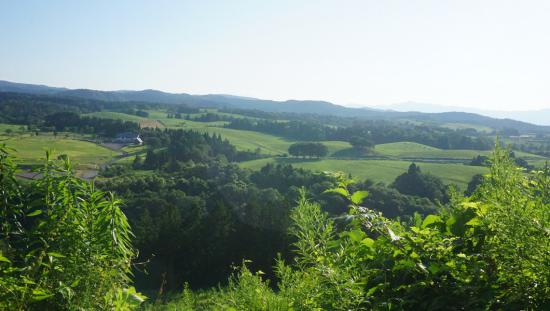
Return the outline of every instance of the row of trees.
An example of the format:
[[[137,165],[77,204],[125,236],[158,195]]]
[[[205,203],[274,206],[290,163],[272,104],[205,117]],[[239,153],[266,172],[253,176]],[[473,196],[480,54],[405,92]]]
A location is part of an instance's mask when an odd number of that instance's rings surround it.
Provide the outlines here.
[[[328,148],[324,144],[316,142],[298,142],[300,143],[295,143],[291,145],[288,149],[289,155],[303,158],[308,157],[314,157],[318,158],[326,156],[328,153]]]
[[[201,162],[207,162],[216,158],[223,158],[227,161],[233,162],[249,160],[261,157],[257,152],[245,151],[238,151],[227,139],[223,139],[219,134],[210,134],[187,130],[157,129],[143,129],[140,135],[145,143],[149,147],[142,163],[138,160],[134,161],[134,168],[140,168],[149,170],[154,169],[166,169],[170,171],[177,171],[179,166],[188,161]]]
[[[359,148],[371,148],[376,144],[404,141],[410,141],[444,149],[465,149],[488,150],[492,147],[493,141],[488,137],[480,135],[476,132],[472,133],[466,130],[454,130],[432,126],[418,125],[380,120],[366,120],[353,125],[336,126],[328,126],[319,121],[313,120],[304,121],[300,120],[293,120],[286,122],[282,122],[274,120],[255,120],[247,118],[234,119],[227,127],[231,128],[263,132],[292,139],[309,141],[336,140],[348,141]]]
[[[0,92],[0,122],[5,123],[18,124],[32,126],[42,126],[46,116],[55,114],[61,112],[72,112],[78,114],[94,112],[105,110],[142,115],[145,116],[147,109],[173,109],[174,105],[136,102],[117,102],[67,97],[13,93],[8,93]]]
[[[102,136],[113,137],[122,132],[138,132],[140,128],[139,124],[134,122],[111,119],[92,117],[82,117],[74,112],[58,112],[44,117],[44,124],[45,128],[51,127],[56,131],[69,131],[81,133],[92,133],[102,135]]]

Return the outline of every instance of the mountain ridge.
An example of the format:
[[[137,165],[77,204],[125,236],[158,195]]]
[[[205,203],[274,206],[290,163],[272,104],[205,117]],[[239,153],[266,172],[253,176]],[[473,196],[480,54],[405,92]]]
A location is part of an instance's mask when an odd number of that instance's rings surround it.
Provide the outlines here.
[[[441,123],[464,123],[488,126],[495,129],[514,128],[523,133],[550,133],[550,126],[542,126],[512,119],[499,119],[468,112],[448,112],[428,113],[412,111],[403,112],[366,107],[360,108],[355,108],[338,105],[327,101],[313,100],[294,100],[278,101],[223,94],[192,95],[185,93],[171,93],[150,89],[135,91],[130,90],[112,91],[104,91],[88,89],[72,89],[39,85],[10,82],[0,80],[0,92],[26,93],[109,101],[125,102],[129,101],[152,102],[170,104],[185,104],[198,107],[228,108],[260,110],[269,112],[318,114],[367,119],[405,120]]]
[[[411,112],[413,111],[418,112],[431,113],[454,112],[466,112],[478,114],[494,118],[498,118],[502,119],[506,118],[546,126],[550,125],[550,108],[545,108],[533,110],[489,110],[466,107],[456,106],[437,105],[433,104],[417,102],[405,102],[388,105],[380,106],[375,107],[379,109],[396,111],[401,112]]]

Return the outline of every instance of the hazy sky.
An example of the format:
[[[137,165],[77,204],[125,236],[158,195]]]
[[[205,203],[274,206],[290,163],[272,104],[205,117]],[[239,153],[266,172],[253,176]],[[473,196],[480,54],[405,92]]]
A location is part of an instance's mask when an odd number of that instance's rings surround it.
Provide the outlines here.
[[[364,106],[382,105],[409,101],[490,109],[527,109],[550,108],[550,1],[443,1],[386,0],[364,1],[237,1],[233,0],[221,1],[12,1],[0,0],[0,80],[105,90],[154,88],[166,91],[198,94],[223,93],[273,99],[322,99],[345,105]]]

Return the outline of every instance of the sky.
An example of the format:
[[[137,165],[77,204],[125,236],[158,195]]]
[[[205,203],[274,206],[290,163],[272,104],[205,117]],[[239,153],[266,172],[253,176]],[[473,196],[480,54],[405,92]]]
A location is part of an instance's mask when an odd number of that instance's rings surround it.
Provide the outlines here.
[[[0,0],[0,80],[56,86],[110,90],[158,89],[169,92],[199,94],[230,94],[278,100],[295,99],[325,100],[347,106],[378,106],[406,102],[414,102],[498,110],[524,110],[550,108],[550,1],[490,1],[449,0],[417,1],[410,0],[314,1],[238,1],[161,1],[77,1],[14,1]]]

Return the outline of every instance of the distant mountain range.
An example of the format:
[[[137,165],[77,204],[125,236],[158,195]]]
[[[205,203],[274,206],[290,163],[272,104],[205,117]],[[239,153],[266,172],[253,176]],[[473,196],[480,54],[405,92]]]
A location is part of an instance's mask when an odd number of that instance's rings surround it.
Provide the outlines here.
[[[495,118],[508,118],[540,125],[550,125],[550,108],[546,109],[526,111],[519,110],[511,111],[484,110],[466,107],[452,106],[446,106],[414,102],[406,102],[385,106],[377,106],[377,108],[382,109],[398,111],[403,112],[414,111],[427,113],[431,113],[454,112],[458,111],[479,114]]]
[[[392,107],[395,109],[352,108],[338,105],[324,101],[298,100],[276,101],[229,95],[214,94],[210,95],[194,95],[183,93],[169,93],[156,90],[126,91],[104,91],[85,89],[72,89],[52,87],[41,85],[24,84],[0,80],[0,92],[24,93],[98,100],[123,102],[130,101],[175,104],[185,104],[190,106],[201,107],[248,109],[252,109],[270,112],[305,113],[369,119],[402,120],[443,124],[448,123],[456,123],[490,127],[494,129],[514,128],[523,133],[550,133],[550,126],[541,126],[525,122],[509,119],[494,118],[475,113],[461,111],[445,112],[433,112],[429,113],[416,111],[427,108],[414,104],[404,110],[411,111],[395,111],[406,106]]]

